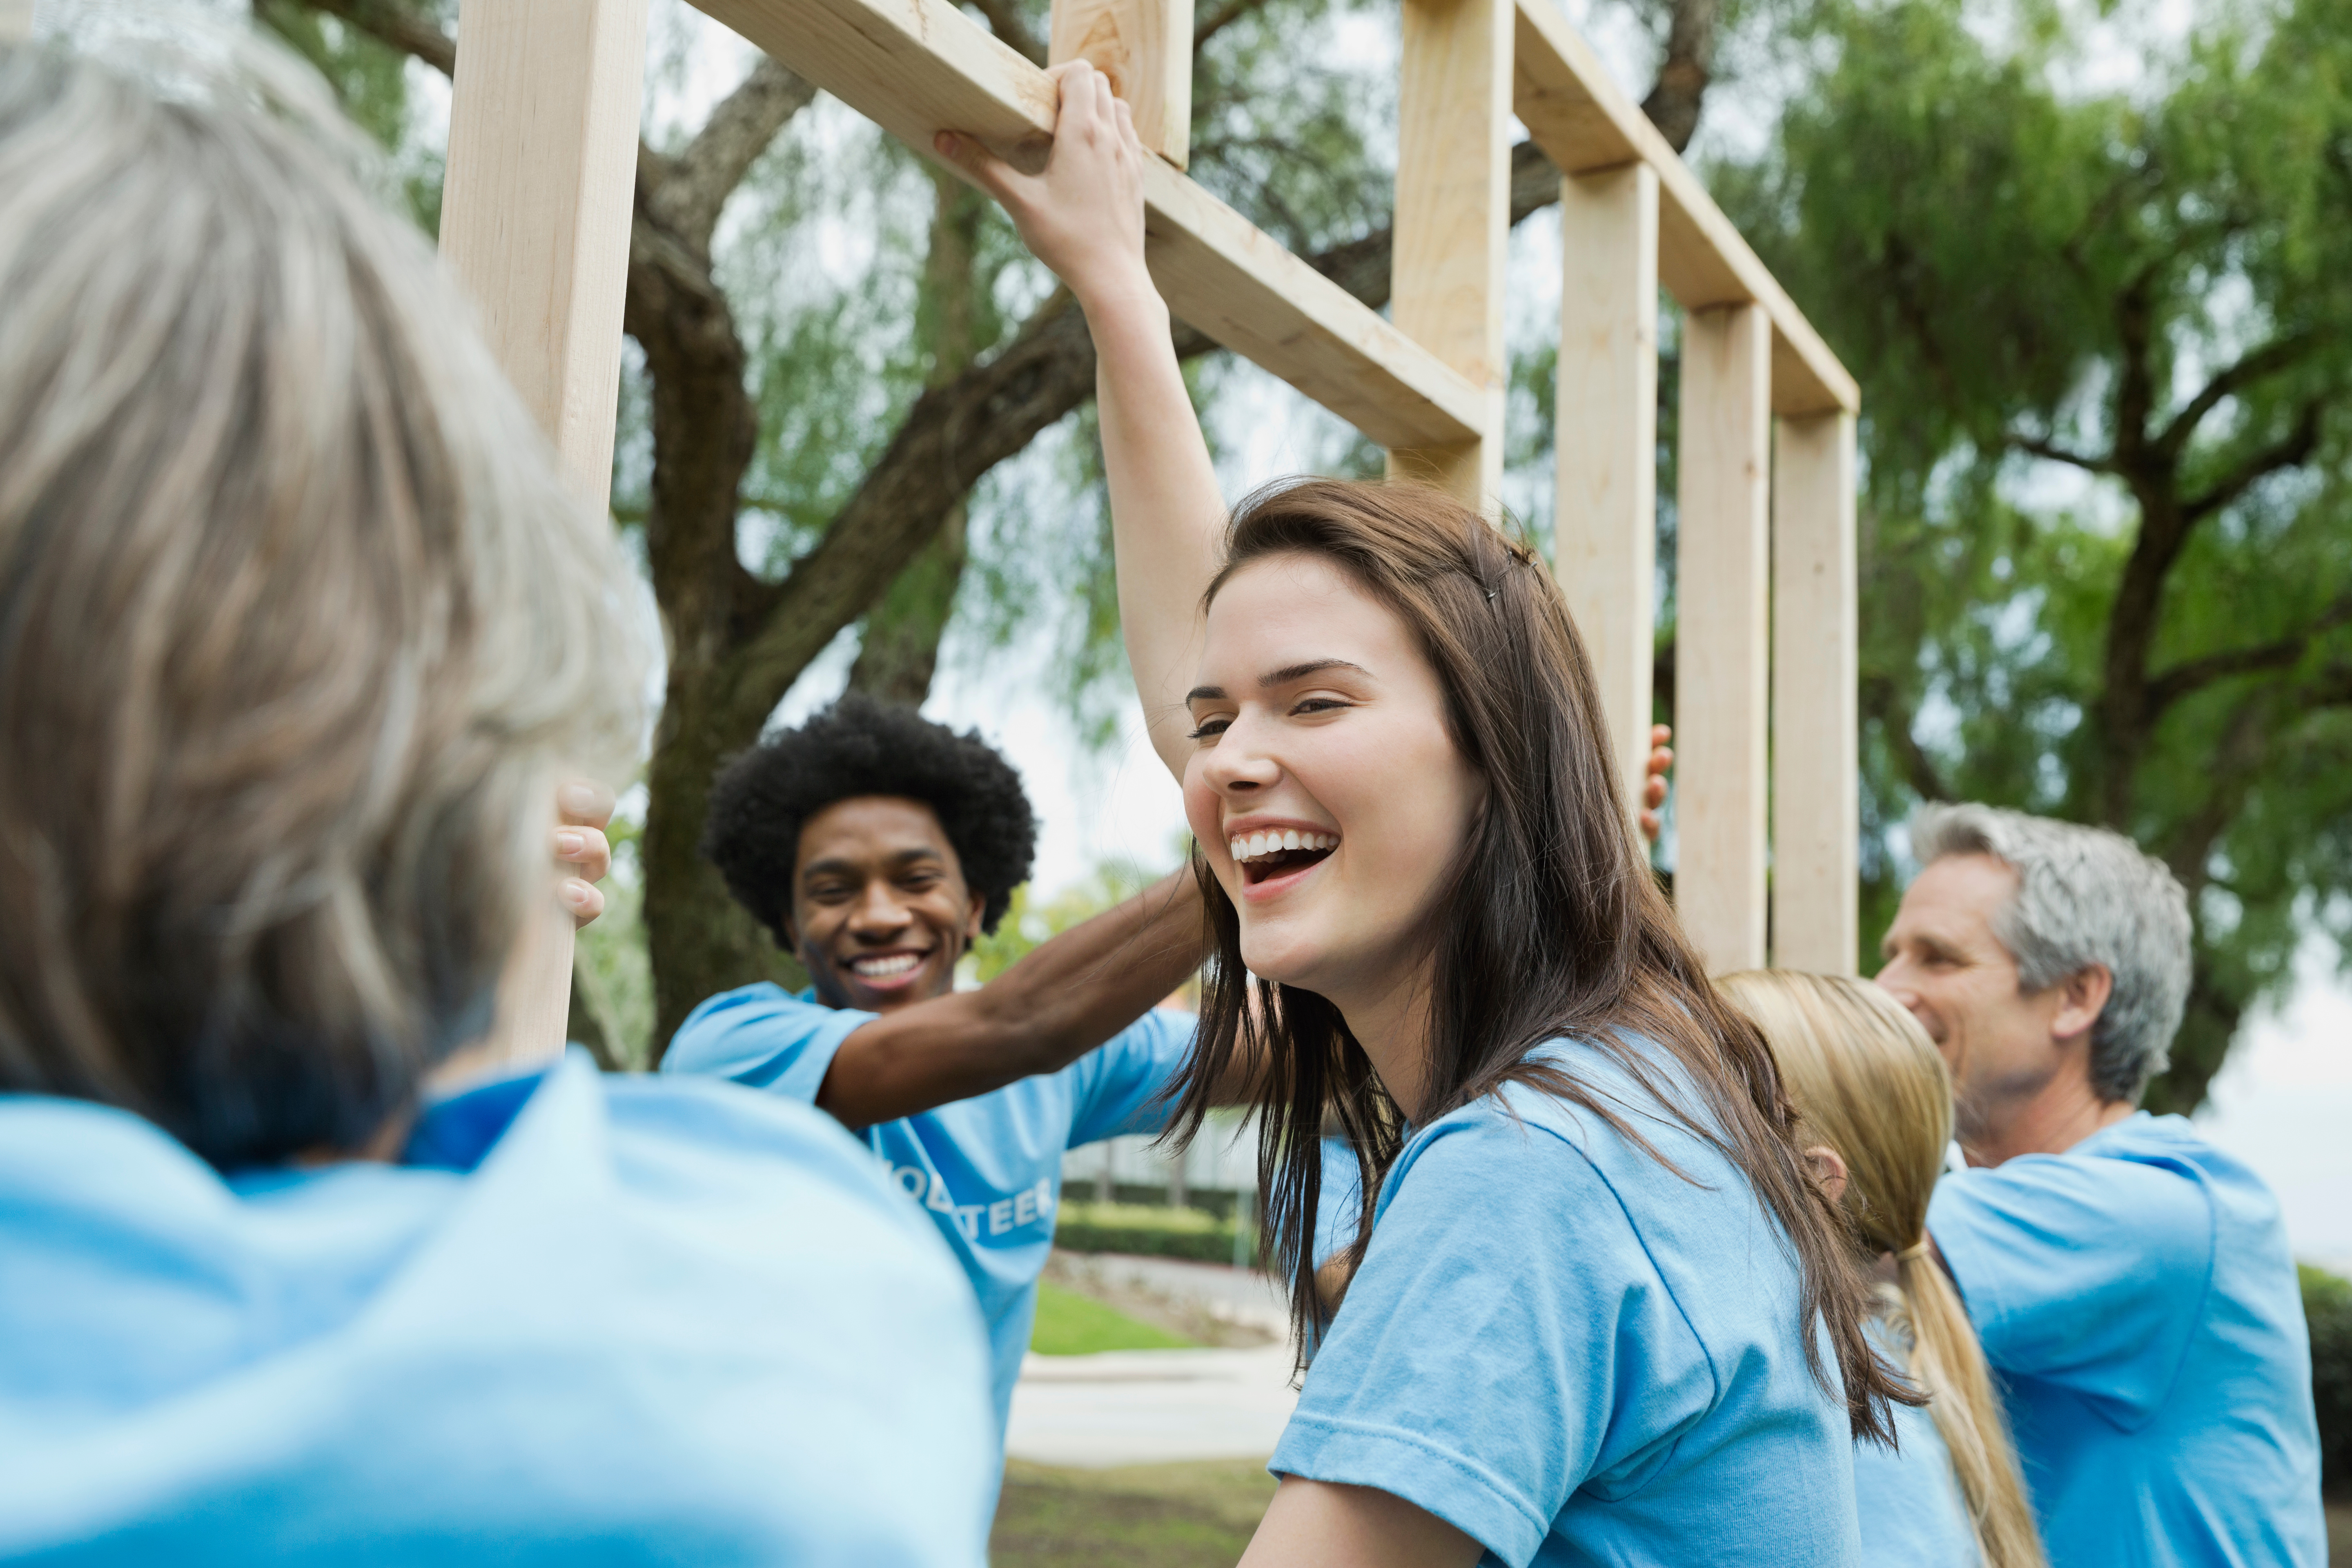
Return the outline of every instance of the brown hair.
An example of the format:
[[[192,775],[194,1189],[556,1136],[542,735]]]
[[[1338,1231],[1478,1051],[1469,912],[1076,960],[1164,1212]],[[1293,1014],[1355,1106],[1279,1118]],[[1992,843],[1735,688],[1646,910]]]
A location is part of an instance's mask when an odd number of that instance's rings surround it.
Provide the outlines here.
[[[1854,1434],[1891,1436],[1885,1399],[1908,1399],[1864,1341],[1867,1288],[1788,1135],[1794,1121],[1769,1054],[1752,1026],[1717,994],[1636,849],[1590,662],[1550,574],[1533,555],[1454,500],[1425,486],[1309,480],[1260,491],[1235,514],[1210,599],[1245,564],[1272,556],[1303,553],[1329,561],[1411,626],[1442,685],[1453,742],[1487,783],[1486,805],[1428,923],[1435,956],[1424,1123],[1518,1081],[1585,1108],[1655,1155],[1611,1104],[1562,1067],[1522,1059],[1543,1041],[1573,1036],[1608,1053],[1675,1118],[1736,1163],[1783,1232],[1801,1272],[1802,1321],[1826,1323]],[[1313,1287],[1314,1223],[1320,1182],[1318,1138],[1328,1110],[1356,1146],[1365,1197],[1355,1246],[1371,1235],[1372,1195],[1401,1149],[1402,1118],[1335,1006],[1314,993],[1258,981],[1259,1010],[1249,1007],[1234,909],[1198,856],[1213,944],[1197,1047],[1181,1094],[1175,1127],[1191,1136],[1236,1053],[1264,1051],[1267,1067],[1257,1098],[1268,1265],[1289,1283],[1302,1344],[1328,1315]],[[1697,1089],[1693,1105],[1635,1038],[1666,1051]],[[1836,1394],[1812,1333],[1801,1333],[1808,1363],[1824,1389]]]
[[[1773,969],[1733,974],[1720,982],[1727,996],[1757,1023],[1774,1051],[1801,1119],[1800,1141],[1833,1147],[1848,1167],[1848,1181],[1840,1206],[1860,1256],[1893,1255],[1898,1268],[1887,1315],[1909,1340],[1909,1373],[1927,1394],[1987,1568],[2041,1568],[2045,1562],[2004,1416],[1979,1341],[1950,1280],[1928,1253],[1927,1210],[1952,1135],[1953,1102],[1948,1070],[1922,1027],[1891,995],[1874,985],[1841,977]]]
[[[556,767],[622,768],[641,736],[644,667],[613,531],[564,496],[542,437],[474,335],[421,236],[369,203],[310,130],[176,85],[173,102],[58,48],[0,48],[0,1089],[79,1097],[140,1113],[223,1169],[320,1148],[356,1150],[414,1100],[429,1068],[489,1027],[499,978],[528,917],[553,901],[549,843]]]

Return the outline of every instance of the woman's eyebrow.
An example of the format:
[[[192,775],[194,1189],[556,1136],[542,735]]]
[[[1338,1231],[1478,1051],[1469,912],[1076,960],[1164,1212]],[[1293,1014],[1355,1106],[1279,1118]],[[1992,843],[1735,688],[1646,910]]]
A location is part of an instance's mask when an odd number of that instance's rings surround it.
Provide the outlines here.
[[[1347,669],[1371,679],[1370,672],[1351,661],[1334,657],[1300,662],[1267,672],[1258,679],[1257,684],[1261,689],[1282,686],[1330,669]],[[1224,700],[1228,694],[1223,687],[1200,686],[1191,689],[1184,698],[1186,705],[1197,700]]]
[[[1335,658],[1326,658],[1286,666],[1262,675],[1257,682],[1261,689],[1272,688],[1291,683],[1312,675],[1333,669],[1345,669],[1370,678],[1370,672],[1351,661]]]

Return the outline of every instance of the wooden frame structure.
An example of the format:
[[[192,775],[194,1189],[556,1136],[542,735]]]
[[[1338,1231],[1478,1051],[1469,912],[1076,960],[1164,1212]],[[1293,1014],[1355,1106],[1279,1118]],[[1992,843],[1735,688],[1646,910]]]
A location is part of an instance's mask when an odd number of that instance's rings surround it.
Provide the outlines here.
[[[1658,287],[1682,307],[1676,690],[1679,906],[1687,930],[1717,972],[1764,963],[1769,914],[1779,963],[1849,973],[1857,960],[1853,381],[1702,188],[1549,0],[1404,0],[1392,321],[1365,307],[1185,175],[1192,0],[1055,0],[1052,58],[1090,58],[1130,102],[1155,160],[1147,176],[1149,264],[1173,313],[1349,421],[1391,451],[1392,471],[1419,474],[1486,508],[1499,489],[1507,371],[1503,306],[1512,115],[1564,173],[1557,570],[1592,649],[1628,784],[1638,784],[1651,710]],[[601,504],[608,487],[646,0],[463,0],[442,233],[444,253],[485,311],[495,350],[555,437],[572,485]],[[940,129],[976,134],[1014,162],[1036,167],[1051,138],[1055,105],[1047,77],[947,0],[697,0],[704,11],[928,156]]]

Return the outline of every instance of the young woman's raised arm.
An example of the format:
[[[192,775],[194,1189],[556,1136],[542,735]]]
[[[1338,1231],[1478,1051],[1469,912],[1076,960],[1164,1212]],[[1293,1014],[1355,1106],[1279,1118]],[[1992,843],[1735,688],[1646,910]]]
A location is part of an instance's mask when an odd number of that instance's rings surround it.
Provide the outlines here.
[[[1147,153],[1135,134],[1129,106],[1112,94],[1107,78],[1081,61],[1055,68],[1061,105],[1051,157],[1043,174],[1026,175],[998,160],[974,139],[942,132],[936,144],[1004,205],[1033,252],[1063,279],[1086,314],[1097,353],[1097,399],[1112,512],[1119,602],[1125,641],[1153,746],[1181,780],[1191,721],[1183,702],[1198,657],[1201,601],[1220,555],[1226,510],[1171,341],[1169,314],[1144,265],[1144,191]]]

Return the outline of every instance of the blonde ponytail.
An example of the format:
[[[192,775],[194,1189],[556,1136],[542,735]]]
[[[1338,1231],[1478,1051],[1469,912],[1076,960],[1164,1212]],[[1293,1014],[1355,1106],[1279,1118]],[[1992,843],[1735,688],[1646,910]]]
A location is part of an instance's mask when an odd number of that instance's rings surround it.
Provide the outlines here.
[[[1869,1256],[1894,1255],[1898,1283],[1882,1289],[1885,1317],[1905,1342],[1909,1377],[1927,1395],[1986,1568],[2047,1568],[2004,1417],[1982,1351],[1956,1289],[1935,1258],[1925,1229],[1927,1204],[1951,1133],[1949,1074],[1924,1031],[1904,1008],[1876,987],[1843,978],[1776,970],[1733,974],[1721,983],[1726,993],[1759,1026],[1772,1048],[1802,1122],[1800,1139],[1833,1147],[1847,1165],[1848,1183],[1840,1205],[1858,1247]]]

